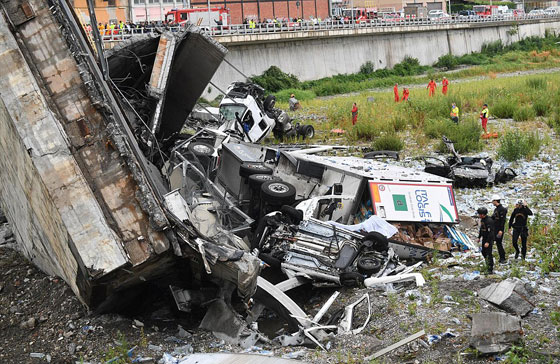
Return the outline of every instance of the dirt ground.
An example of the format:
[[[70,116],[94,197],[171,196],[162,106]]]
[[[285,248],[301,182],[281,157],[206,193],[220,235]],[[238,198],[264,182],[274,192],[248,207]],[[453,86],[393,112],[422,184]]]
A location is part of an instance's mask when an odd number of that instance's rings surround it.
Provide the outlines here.
[[[479,289],[508,275],[514,265],[526,280],[535,286],[535,295],[530,300],[536,304],[535,311],[522,319],[525,346],[519,354],[532,357],[528,362],[560,362],[558,356],[542,355],[536,353],[560,355],[559,329],[550,320],[550,312],[560,311],[560,281],[558,277],[545,277],[529,270],[529,266],[516,264],[496,267],[496,275],[468,281],[462,275],[479,269],[480,258],[464,259],[451,269],[437,263],[421,270],[428,282],[424,287],[418,288],[415,297],[406,296],[405,291],[417,288],[411,283],[406,286],[395,286],[396,292],[387,294],[384,290],[360,289],[341,289],[341,294],[329,311],[326,320],[339,309],[368,293],[370,297],[372,310],[371,320],[362,333],[357,335],[337,335],[326,344],[329,351],[304,347],[282,347],[273,343],[260,343],[248,349],[232,346],[197,328],[203,312],[179,314],[168,292],[153,290],[138,304],[121,312],[100,315],[88,312],[62,280],[45,275],[12,248],[13,243],[8,224],[0,226],[0,363],[104,363],[112,359],[112,363],[138,362],[147,363],[163,362],[163,353],[169,353],[178,358],[190,352],[248,352],[265,355],[286,356],[313,363],[331,363],[364,362],[363,358],[422,329],[429,335],[440,335],[449,329],[457,337],[444,337],[430,345],[428,336],[404,346],[380,358],[377,362],[392,363],[482,363],[506,358],[502,356],[478,358],[469,347],[470,325],[469,316],[477,312],[501,311],[477,297],[476,293]],[[314,315],[333,292],[332,288],[307,288],[305,295],[295,291],[295,297],[309,315]],[[265,312],[259,323],[260,330],[281,332],[283,327],[273,313]],[[354,320],[360,326],[367,316],[366,305],[359,305]]]

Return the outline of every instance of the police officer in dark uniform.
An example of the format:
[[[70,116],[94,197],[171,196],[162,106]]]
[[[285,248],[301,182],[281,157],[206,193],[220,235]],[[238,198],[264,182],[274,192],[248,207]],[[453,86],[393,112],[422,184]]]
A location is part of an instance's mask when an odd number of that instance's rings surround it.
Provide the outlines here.
[[[515,208],[512,213],[508,224],[510,231],[513,227],[512,240],[513,246],[516,252],[515,259],[518,259],[519,255],[519,248],[517,242],[520,236],[521,237],[522,247],[521,254],[523,261],[526,256],[527,246],[528,230],[527,226],[528,216],[533,215],[532,211],[527,207],[527,204],[524,200],[520,199],[516,203]]]
[[[506,254],[502,242],[503,241],[505,225],[507,217],[507,208],[502,205],[500,201],[501,197],[495,193],[491,198],[491,202],[495,207],[492,217],[494,221],[496,235],[495,236],[495,242],[498,250],[499,256],[499,263],[502,264],[506,263]]]
[[[482,253],[486,261],[488,272],[487,270],[488,275],[493,273],[493,263],[492,248],[495,236],[494,222],[492,218],[488,216],[488,210],[484,207],[482,207],[477,210],[478,215],[481,220],[480,230],[479,231],[478,242],[482,244]]]

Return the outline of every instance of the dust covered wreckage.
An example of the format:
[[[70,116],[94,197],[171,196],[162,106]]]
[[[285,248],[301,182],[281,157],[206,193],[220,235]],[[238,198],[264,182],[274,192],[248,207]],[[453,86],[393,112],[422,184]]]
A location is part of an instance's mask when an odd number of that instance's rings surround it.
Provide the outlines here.
[[[33,262],[47,273],[62,277],[81,300],[91,308],[102,309],[127,296],[123,291],[137,287],[142,283],[191,266],[194,272],[204,272],[203,263],[213,264],[213,279],[231,280],[241,297],[250,297],[255,291],[260,262],[256,257],[206,240],[189,224],[176,219],[163,202],[164,182],[156,164],[161,163],[146,150],[136,127],[142,117],[104,76],[74,14],[65,1],[45,1],[3,2],[0,23],[3,40],[0,44],[0,63],[12,72],[0,74],[1,98],[1,153],[14,157],[3,161],[0,172],[2,208],[11,224],[20,250]],[[159,65],[165,70],[154,77],[155,90],[148,100],[159,113],[154,122],[157,137],[163,139],[180,129],[185,118],[224,57],[225,49],[192,26],[182,32],[164,35],[169,42],[163,42],[158,35],[140,47],[152,47],[152,55],[167,55]],[[154,61],[145,62],[133,53],[127,52],[143,68],[131,83],[146,75],[153,75]],[[170,44],[169,52],[157,52],[162,43]],[[200,250],[206,251],[204,263],[200,258]],[[158,127],[157,120],[167,120],[163,127]]]
[[[424,157],[425,167],[423,171],[453,180],[455,187],[462,188],[468,188],[485,187],[507,182],[515,178],[518,174],[505,163],[501,164],[496,168],[496,166],[491,158],[486,156],[476,157],[467,157],[461,156],[456,152],[453,142],[444,135],[441,139],[451,154],[445,160],[435,157]]]
[[[2,134],[13,140],[1,139],[2,153],[15,156],[14,162],[4,161],[0,172],[2,209],[12,224],[20,248],[39,268],[64,278],[81,300],[92,308],[108,308],[115,298],[126,298],[125,290],[137,288],[142,282],[169,276],[190,267],[192,281],[214,282],[222,298],[208,312],[227,312],[233,291],[246,302],[254,295],[270,295],[291,322],[310,330],[319,330],[301,317],[302,310],[282,292],[310,281],[355,285],[364,280],[373,284],[384,275],[410,272],[397,258],[425,258],[439,238],[449,249],[439,220],[428,229],[417,214],[406,227],[394,226],[370,214],[374,208],[381,210],[382,186],[402,186],[397,209],[384,211],[386,220],[407,206],[406,189],[412,191],[419,183],[444,189],[448,204],[454,205],[452,186],[446,179],[355,158],[327,157],[315,154],[330,149],[320,147],[309,150],[280,150],[242,142],[234,132],[203,130],[184,140],[179,133],[185,120],[225,55],[225,49],[192,26],[179,33],[165,33],[136,38],[110,52],[108,59],[110,77],[106,80],[67,2],[54,1],[49,9],[41,1],[28,1],[33,13],[21,22],[21,7],[5,8],[0,24],[7,41],[1,44],[0,60],[18,73],[0,76],[3,106],[0,110]],[[273,285],[259,276],[263,264],[257,255],[289,276],[283,284]],[[174,287],[172,291],[179,307],[188,311],[196,292]],[[210,329],[219,315],[207,314],[204,321]],[[357,227],[379,232],[365,235],[351,230]],[[39,128],[29,128],[27,120],[41,120]],[[35,180],[38,187],[29,192],[28,180]],[[305,336],[312,341],[321,335],[306,332]],[[458,222],[455,210],[446,223]],[[21,178],[16,170],[24,170],[29,177]],[[259,308],[255,306],[250,315],[257,318]],[[72,167],[62,172],[61,164]],[[290,207],[299,200],[298,208]]]

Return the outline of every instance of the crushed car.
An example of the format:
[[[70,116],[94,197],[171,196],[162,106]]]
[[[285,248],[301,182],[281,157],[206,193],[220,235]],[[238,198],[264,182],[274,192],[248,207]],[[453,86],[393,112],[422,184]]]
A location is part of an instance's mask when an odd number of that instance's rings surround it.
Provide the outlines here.
[[[453,180],[454,186],[460,188],[481,188],[495,184],[508,182],[517,176],[516,172],[511,168],[505,165],[501,165],[494,169],[494,161],[489,157],[468,157],[460,156],[455,150],[453,142],[445,136],[441,138],[451,154],[452,155],[444,159],[433,157],[424,157],[425,166],[424,171],[438,176],[449,178]]]

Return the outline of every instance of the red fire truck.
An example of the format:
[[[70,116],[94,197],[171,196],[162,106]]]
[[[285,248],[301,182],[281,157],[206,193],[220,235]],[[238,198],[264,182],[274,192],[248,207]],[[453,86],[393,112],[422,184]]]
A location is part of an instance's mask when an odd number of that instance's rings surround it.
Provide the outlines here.
[[[490,6],[491,5],[473,5],[473,10],[476,14],[477,15],[482,17],[486,17],[494,15],[498,15],[498,6],[494,5]]]
[[[173,24],[182,24],[189,22],[201,27],[208,27],[225,26],[229,25],[230,19],[229,9],[222,7],[211,7],[210,9],[206,8],[175,9],[173,9],[166,14],[166,21]]]

